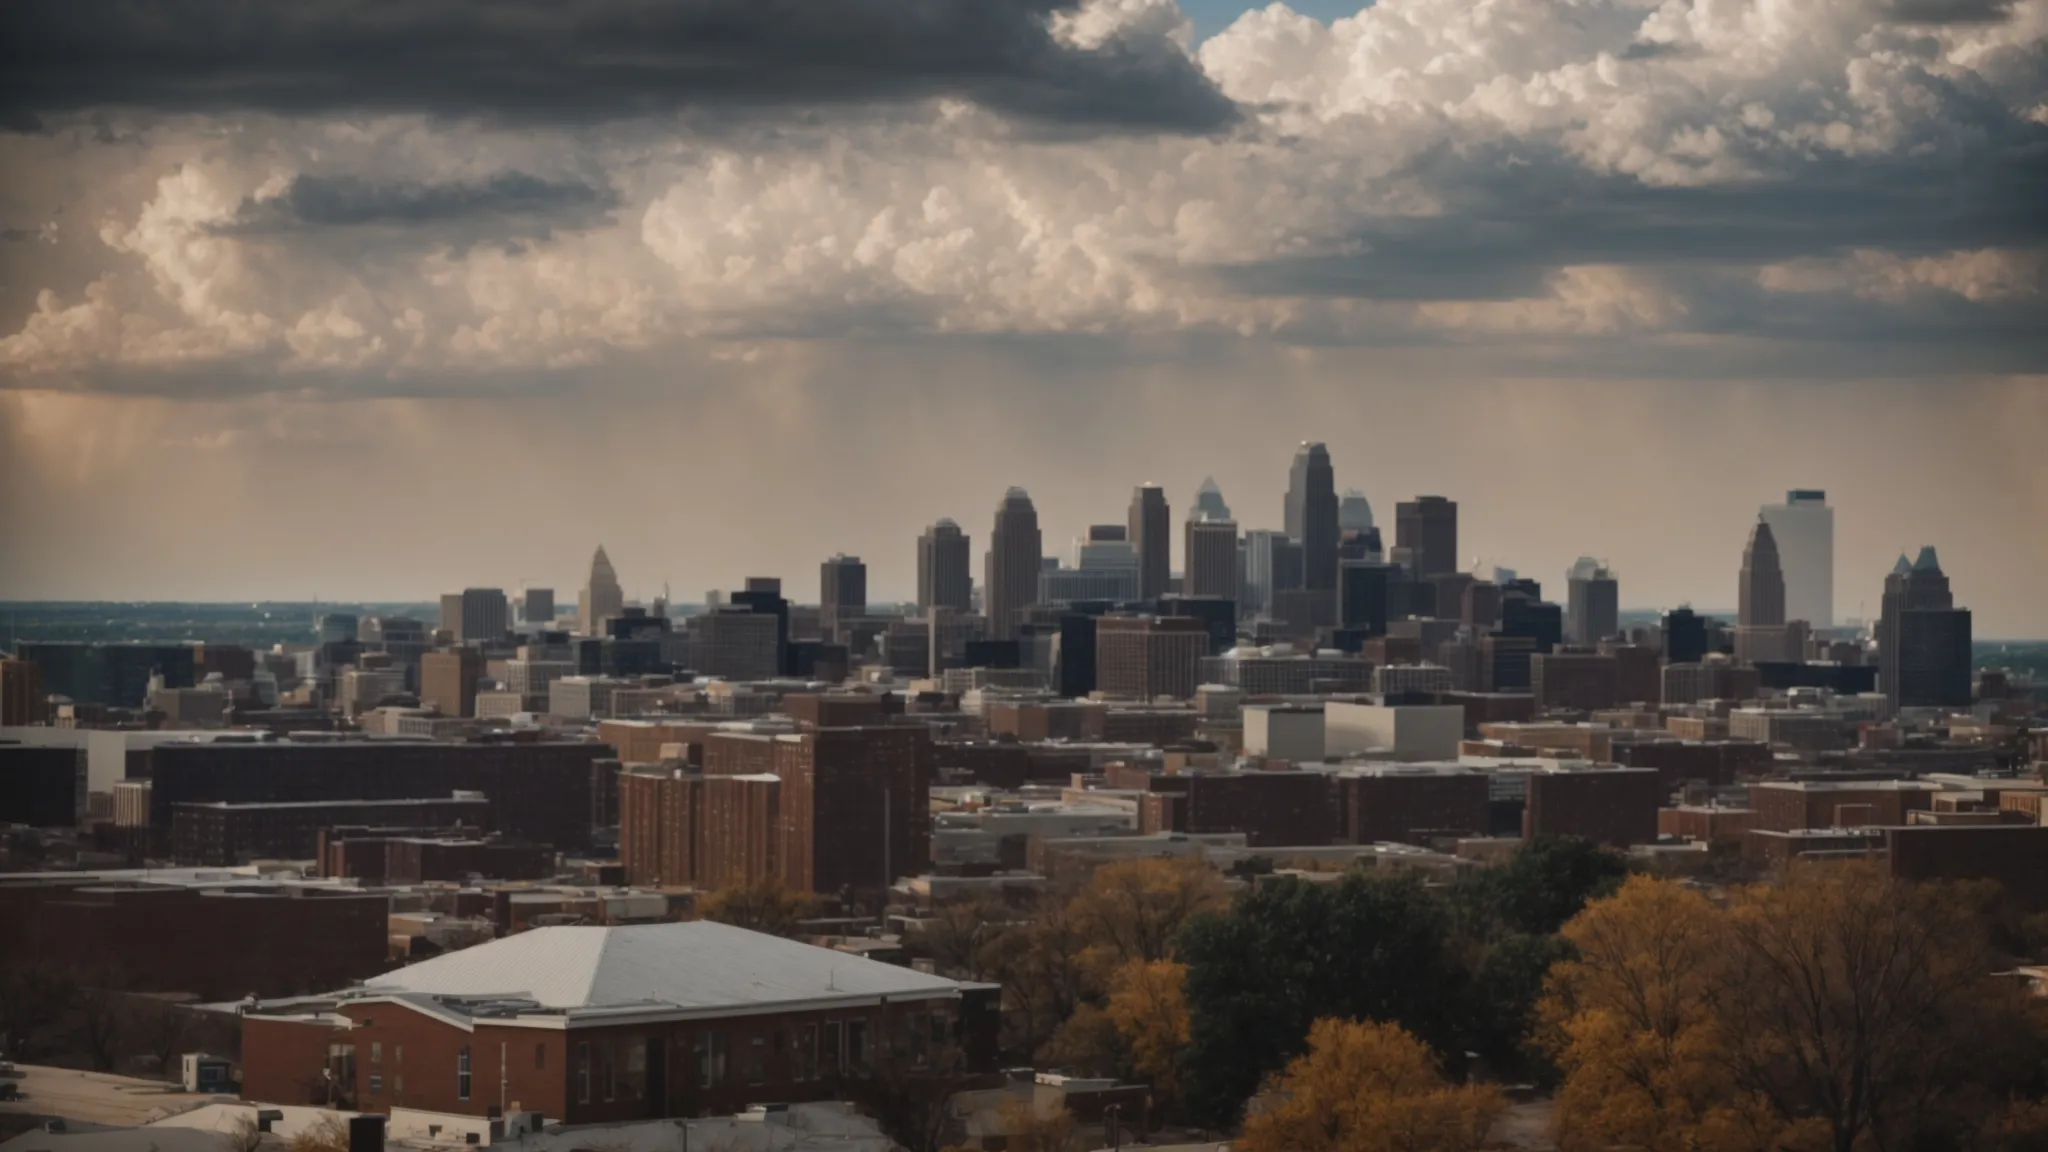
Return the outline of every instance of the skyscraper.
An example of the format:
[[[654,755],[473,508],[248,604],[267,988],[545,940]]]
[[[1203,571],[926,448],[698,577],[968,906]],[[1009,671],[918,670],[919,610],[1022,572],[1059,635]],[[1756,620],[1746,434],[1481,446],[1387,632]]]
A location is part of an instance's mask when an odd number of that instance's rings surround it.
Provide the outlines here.
[[[971,556],[969,538],[952,519],[941,519],[928,528],[918,541],[918,607],[925,613],[936,607],[950,608],[961,613],[970,612],[972,597]]]
[[[43,722],[47,704],[41,668],[36,664],[21,659],[0,659],[0,727],[26,726]]]
[[[1138,558],[1140,599],[1153,600],[1167,592],[1171,566],[1170,511],[1163,489],[1156,485],[1146,483],[1134,491],[1128,515],[1128,538]]]
[[[460,628],[457,639],[464,642],[501,640],[509,631],[509,608],[507,598],[500,588],[469,588],[461,593]]]
[[[1886,579],[1878,628],[1880,689],[1896,707],[1967,706],[1971,700],[1971,612],[1955,607],[1952,593],[1933,546],[1925,546],[1910,564],[1903,553]]]
[[[1303,553],[1303,587],[1312,590],[1328,590],[1334,594],[1337,577],[1337,548],[1339,537],[1338,504],[1331,461],[1326,447],[1321,442],[1303,442],[1294,457],[1285,502],[1285,527],[1289,536],[1301,544]]]
[[[1775,537],[1768,523],[1760,517],[1745,547],[1739,581],[1738,625],[1742,627],[1782,627],[1786,620],[1786,588]]]
[[[1339,533],[1366,532],[1376,527],[1371,506],[1365,495],[1357,489],[1349,489],[1342,496],[1339,505]]]
[[[1833,553],[1834,519],[1824,491],[1816,489],[1796,489],[1787,493],[1786,503],[1762,506],[1761,517],[1771,528],[1778,547],[1785,588],[1785,620],[1802,620],[1819,631],[1833,626]]]
[[[1664,654],[1667,662],[1674,664],[1695,664],[1704,659],[1709,650],[1706,621],[1688,607],[1680,607],[1666,613],[1663,619]]]
[[[1735,656],[1743,664],[1796,659],[1798,654],[1788,652],[1785,612],[1785,584],[1774,534],[1768,524],[1760,517],[1745,548],[1739,579],[1738,619],[1735,637]]]
[[[1219,597],[1236,602],[1238,598],[1238,527],[1234,520],[1211,519],[1198,515],[1189,519],[1184,526],[1185,568],[1182,591],[1184,596]]]
[[[526,623],[552,626],[555,616],[554,591],[550,588],[528,588],[523,595],[521,605],[521,620]]]
[[[1230,509],[1224,500],[1219,487],[1212,478],[1205,478],[1198,489],[1190,515],[1190,519],[1197,518],[1212,520],[1228,520],[1233,519]]]
[[[1025,489],[1013,487],[1008,490],[996,512],[989,550],[986,554],[984,597],[990,639],[1007,640],[1017,637],[1020,612],[1035,602],[1043,556],[1041,535],[1034,505]]]
[[[821,564],[821,623],[827,638],[836,640],[842,619],[863,615],[866,609],[866,567],[858,556],[834,555]]]
[[[1618,583],[1611,571],[1599,562],[1589,557],[1581,557],[1568,572],[1568,588],[1566,640],[1575,645],[1591,645],[1616,634],[1618,630]]]
[[[1245,577],[1242,591],[1243,611],[1248,615],[1271,612],[1276,591],[1301,587],[1300,546],[1281,531],[1260,529],[1245,532]]]
[[[1406,549],[1416,576],[1424,579],[1457,570],[1458,540],[1458,507],[1455,502],[1441,496],[1423,495],[1412,501],[1398,503],[1395,548]]]
[[[623,614],[624,596],[616,574],[601,544],[596,550],[592,559],[589,577],[579,596],[579,630],[586,635],[595,636],[602,633],[606,619]]]

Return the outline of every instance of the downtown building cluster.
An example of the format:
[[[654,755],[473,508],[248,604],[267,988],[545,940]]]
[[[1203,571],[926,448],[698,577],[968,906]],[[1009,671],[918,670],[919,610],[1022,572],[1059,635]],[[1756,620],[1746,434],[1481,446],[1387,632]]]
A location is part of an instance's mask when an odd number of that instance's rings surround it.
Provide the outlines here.
[[[752,576],[695,604],[633,600],[601,546],[571,609],[546,588],[471,588],[441,596],[434,618],[328,612],[306,642],[260,651],[228,645],[23,644],[0,668],[0,820],[73,866],[0,875],[0,913],[35,953],[82,967],[148,950],[151,990],[240,999],[249,1099],[308,1104],[309,1086],[364,1112],[485,1117],[494,1109],[605,1123],[840,1097],[875,1064],[881,1035],[961,1047],[980,1069],[996,1066],[1001,990],[909,967],[905,941],[953,900],[1009,899],[1075,882],[1111,861],[1188,856],[1231,871],[1362,868],[1450,875],[1493,862],[1533,837],[1572,836],[1634,853],[1648,869],[1704,869],[1725,845],[1765,869],[1816,853],[1872,855],[1907,878],[1995,878],[2035,908],[2048,908],[2044,689],[1972,669],[1970,625],[1931,546],[1871,580],[1883,610],[1867,628],[1836,621],[1831,513],[1821,492],[1795,491],[1729,541],[1736,617],[1623,611],[1619,574],[1590,556],[1564,572],[1561,593],[1514,571],[1462,564],[1458,503],[1438,494],[1397,501],[1389,540],[1360,492],[1340,492],[1324,445],[1299,446],[1274,528],[1245,528],[1213,481],[1201,484],[1182,516],[1152,483],[1054,548],[1026,489],[1003,491],[980,541],[958,519],[937,519],[915,539],[915,599],[876,603],[860,557],[821,556],[815,602],[778,577]],[[817,901],[798,944],[695,921],[703,900],[752,889],[797,892]],[[777,972],[773,990],[726,988],[727,969]],[[636,984],[643,967],[708,974]]]

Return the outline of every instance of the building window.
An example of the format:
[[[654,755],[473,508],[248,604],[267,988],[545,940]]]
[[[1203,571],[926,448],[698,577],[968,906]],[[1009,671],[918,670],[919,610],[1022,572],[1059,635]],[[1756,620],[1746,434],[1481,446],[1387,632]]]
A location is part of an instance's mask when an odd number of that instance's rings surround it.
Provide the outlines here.
[[[842,1025],[835,1020],[823,1024],[822,1037],[819,1047],[819,1060],[821,1075],[828,1079],[835,1078],[840,1074],[842,1057]]]
[[[380,1095],[382,1091],[382,1078],[381,1074],[373,1072],[368,1077],[368,1093],[372,1095]]]
[[[579,1103],[589,1103],[591,1098],[591,1059],[590,1044],[586,1042],[579,1042],[576,1049],[576,1067],[577,1099]]]
[[[767,1044],[765,1035],[757,1033],[750,1037],[747,1058],[747,1069],[748,1083],[752,1085],[765,1083],[767,1070]]]
[[[382,1050],[380,1041],[372,1041],[370,1047],[370,1058],[372,1064],[381,1064],[381,1058]]]
[[[605,1040],[598,1049],[598,1079],[603,1091],[603,1099],[608,1102],[615,1100],[617,1088],[613,1046],[611,1042]]]
[[[815,1023],[802,1025],[797,1035],[795,1077],[798,1081],[806,1081],[816,1079],[818,1074],[818,1028]]]
[[[534,1070],[544,1070],[546,1066],[546,1043],[537,1043],[534,1048]]]
[[[636,1101],[644,1099],[646,1079],[646,1041],[636,1037],[627,1042],[624,1076],[624,1094],[626,1099]]]
[[[849,1073],[855,1075],[866,1075],[868,1067],[867,1020],[852,1020],[845,1023],[845,1064]]]
[[[471,1092],[471,1050],[466,1046],[459,1050],[457,1061],[457,1100],[469,1100]]]
[[[727,1042],[722,1033],[707,1031],[698,1034],[696,1052],[699,1087],[708,1089],[724,1082],[727,1050]]]
[[[404,1086],[403,1078],[402,1074],[396,1074],[393,1079],[393,1087],[394,1095],[402,1105],[403,1100]]]
[[[401,1043],[400,1045],[394,1045],[394,1062],[402,1065],[403,1057],[403,1047]]]

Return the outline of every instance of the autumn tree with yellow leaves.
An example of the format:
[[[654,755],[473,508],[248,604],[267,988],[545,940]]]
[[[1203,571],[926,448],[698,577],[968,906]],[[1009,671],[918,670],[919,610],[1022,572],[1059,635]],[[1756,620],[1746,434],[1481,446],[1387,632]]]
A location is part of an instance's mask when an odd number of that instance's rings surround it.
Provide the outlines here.
[[[1873,863],[1831,863],[1796,866],[1780,884],[1741,889],[1719,904],[1669,881],[1633,877],[1614,895],[1590,905],[1563,929],[1578,956],[1552,968],[1540,1010],[1542,1037],[1566,1074],[1557,1099],[1561,1149],[1671,1148],[1697,1152],[1861,1152],[1866,1149],[2020,1146],[2036,1128],[2047,1044],[2039,1005],[1997,977],[1976,889],[1896,881]]]
[[[1448,1084],[1427,1045],[1396,1025],[1322,1018],[1310,1028],[1307,1052],[1289,1062],[1283,1072],[1272,1079],[1245,1122],[1242,1138],[1233,1145],[1241,1152],[1472,1152],[1483,1147],[1488,1131],[1507,1106],[1497,1089],[1488,1086]]]

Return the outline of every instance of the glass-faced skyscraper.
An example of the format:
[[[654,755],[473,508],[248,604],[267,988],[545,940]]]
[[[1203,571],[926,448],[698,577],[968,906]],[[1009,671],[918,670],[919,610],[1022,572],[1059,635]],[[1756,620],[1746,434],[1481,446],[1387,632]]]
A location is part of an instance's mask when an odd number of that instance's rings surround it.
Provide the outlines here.
[[[1833,510],[1826,503],[1826,492],[1816,489],[1796,489],[1788,492],[1784,504],[1765,504],[1759,512],[1775,538],[1785,586],[1785,619],[1805,621],[1812,629],[1823,630],[1833,626],[1833,557],[1834,529]]]
[[[1303,587],[1312,590],[1336,589],[1339,531],[1338,519],[1339,505],[1330,458],[1324,443],[1303,442],[1294,458],[1285,503],[1285,528],[1288,535],[1303,547]]]

